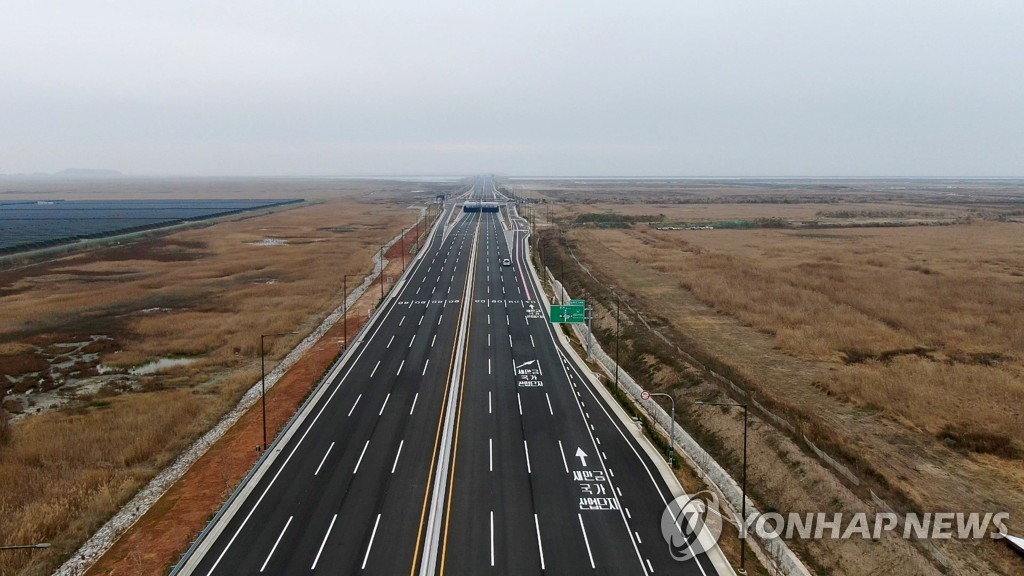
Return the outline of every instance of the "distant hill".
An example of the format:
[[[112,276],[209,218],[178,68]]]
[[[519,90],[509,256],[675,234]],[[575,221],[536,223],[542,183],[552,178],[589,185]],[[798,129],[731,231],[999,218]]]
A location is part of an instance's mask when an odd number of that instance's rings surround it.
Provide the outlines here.
[[[108,169],[94,169],[70,168],[54,174],[55,177],[76,178],[110,178],[123,177],[122,173],[116,170]]]

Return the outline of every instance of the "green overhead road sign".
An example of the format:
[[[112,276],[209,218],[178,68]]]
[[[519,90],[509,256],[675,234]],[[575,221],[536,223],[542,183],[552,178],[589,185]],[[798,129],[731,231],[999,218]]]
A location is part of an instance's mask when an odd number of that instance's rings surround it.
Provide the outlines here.
[[[550,318],[552,323],[584,323],[586,320],[586,311],[585,306],[581,305],[577,306],[573,305],[563,306],[565,305],[552,305],[550,308]]]

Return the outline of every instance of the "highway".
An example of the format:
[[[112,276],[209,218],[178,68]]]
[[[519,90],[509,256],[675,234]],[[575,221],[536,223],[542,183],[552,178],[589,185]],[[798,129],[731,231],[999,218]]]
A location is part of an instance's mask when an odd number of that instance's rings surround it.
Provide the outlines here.
[[[718,574],[704,555],[683,563],[673,560],[661,532],[661,514],[673,495],[645,449],[592,386],[556,338],[527,265],[527,233],[523,220],[512,217],[513,231],[505,230],[500,212],[462,213],[452,227],[443,227],[457,206],[449,203],[434,233],[395,292],[364,332],[365,338],[292,427],[275,444],[259,472],[181,566],[179,574],[604,574]],[[464,199],[495,201],[499,198],[491,178],[478,178]]]

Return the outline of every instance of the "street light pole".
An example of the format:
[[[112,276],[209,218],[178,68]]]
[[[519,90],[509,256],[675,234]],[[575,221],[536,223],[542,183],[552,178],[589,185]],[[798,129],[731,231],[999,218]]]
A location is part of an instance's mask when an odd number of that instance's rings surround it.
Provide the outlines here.
[[[261,334],[260,339],[261,373],[261,394],[263,441],[263,450],[265,451],[267,446],[266,404],[265,391],[265,364],[264,341],[266,337],[276,337],[297,334],[297,332],[286,332],[288,333]]]
[[[615,384],[617,391],[619,388],[619,375],[618,377],[619,369],[619,334],[620,324],[619,320],[620,310],[620,303],[618,297],[616,297],[616,330],[615,349],[616,353],[615,366]]]
[[[665,393],[649,393],[650,397],[661,396],[669,399],[672,407],[671,412],[669,434],[669,441],[668,458],[670,466],[672,466],[674,462],[674,432],[675,408],[674,397]]]
[[[343,308],[343,319],[344,341],[344,348],[347,349],[348,345],[347,336],[348,338],[347,317],[347,312],[348,306],[347,297],[348,299],[347,280],[347,276],[358,276],[358,274],[343,274],[343,289],[344,293]]]
[[[407,230],[403,228],[402,233],[400,239],[400,247],[402,255],[403,274],[406,270],[404,240],[405,235],[407,232]]]
[[[384,275],[383,262],[384,246],[382,245],[379,252],[379,274],[381,298],[382,302],[384,298]]]
[[[747,519],[746,510],[747,465],[748,414],[747,405],[739,403],[727,403],[705,402],[698,401],[694,403],[700,405],[734,407],[739,407],[743,409],[744,426],[743,443],[743,470],[741,504],[741,508],[742,524],[740,528],[741,541],[746,538],[746,531],[744,527]],[[740,574],[746,574],[745,567],[745,552],[746,546],[744,542],[741,542],[740,569]]]

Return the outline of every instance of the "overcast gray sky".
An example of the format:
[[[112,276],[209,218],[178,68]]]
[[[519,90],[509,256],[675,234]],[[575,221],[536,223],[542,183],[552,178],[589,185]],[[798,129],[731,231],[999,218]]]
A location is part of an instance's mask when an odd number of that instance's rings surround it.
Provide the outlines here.
[[[840,176],[1024,176],[1024,3],[1020,0],[650,0],[384,1],[0,0],[0,173],[52,172],[67,168],[110,168],[141,175],[326,175],[503,173],[514,175]]]

